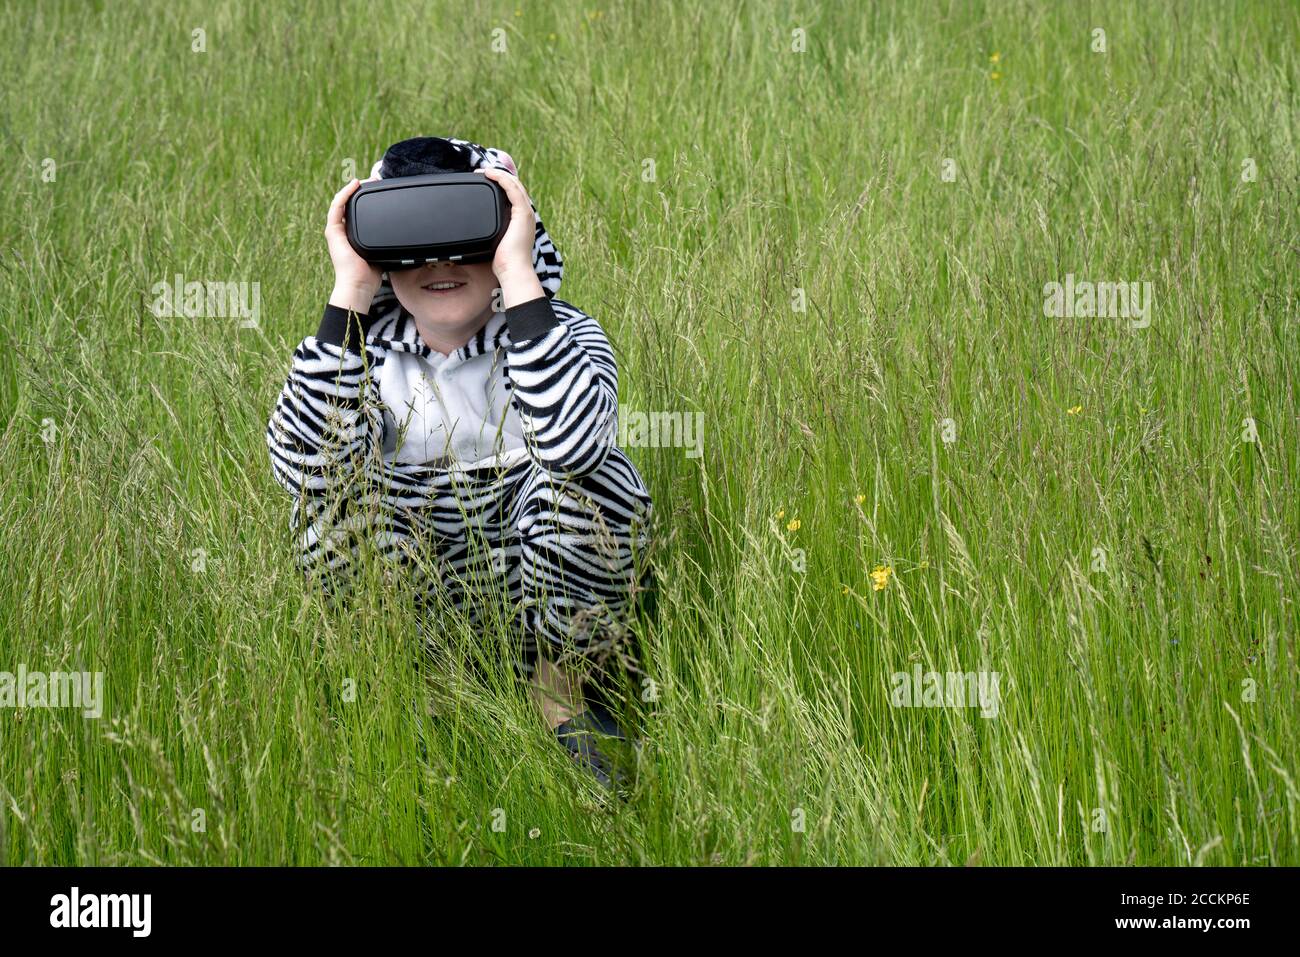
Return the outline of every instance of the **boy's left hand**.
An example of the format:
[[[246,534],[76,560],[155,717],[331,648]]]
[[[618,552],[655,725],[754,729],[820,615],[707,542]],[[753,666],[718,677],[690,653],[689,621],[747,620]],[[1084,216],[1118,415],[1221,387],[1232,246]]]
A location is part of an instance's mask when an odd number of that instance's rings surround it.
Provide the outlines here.
[[[478,171],[502,187],[511,203],[511,218],[506,232],[496,249],[492,264],[493,272],[501,283],[507,306],[512,305],[511,298],[521,302],[544,294],[533,266],[533,251],[535,240],[535,218],[530,199],[517,177],[503,170],[488,167]]]

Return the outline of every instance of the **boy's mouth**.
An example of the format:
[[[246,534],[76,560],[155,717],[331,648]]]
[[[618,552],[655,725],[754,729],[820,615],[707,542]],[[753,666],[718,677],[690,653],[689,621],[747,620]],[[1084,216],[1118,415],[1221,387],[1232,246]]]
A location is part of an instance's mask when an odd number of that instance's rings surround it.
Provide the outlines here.
[[[428,292],[439,295],[445,295],[453,292],[468,284],[463,281],[443,279],[437,279],[424,283],[421,288]]]

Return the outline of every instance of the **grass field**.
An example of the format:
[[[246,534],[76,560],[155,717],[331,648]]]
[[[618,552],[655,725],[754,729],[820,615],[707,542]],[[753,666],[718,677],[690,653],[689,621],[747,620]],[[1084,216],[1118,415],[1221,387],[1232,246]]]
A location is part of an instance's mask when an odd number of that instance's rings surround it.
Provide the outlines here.
[[[1293,3],[518,3],[265,4],[6,2],[0,12],[0,136],[8,179],[0,239],[0,670],[103,672],[103,717],[68,709],[0,707],[0,864],[1300,864],[1300,556],[1298,64],[1300,9]],[[346,615],[331,612],[295,571],[286,495],[271,479],[263,432],[296,342],[314,331],[332,280],[321,231],[330,196],[395,140],[423,134],[458,136],[509,150],[567,264],[562,296],[597,317],[618,349],[624,409],[703,416],[703,455],[672,446],[629,449],[656,497],[658,613],[634,625],[645,668],[627,718],[645,737],[634,793],[612,806],[561,754],[502,665],[483,682],[435,674],[446,700],[421,733],[414,616],[377,578]],[[175,278],[257,284],[257,319],[156,315],[151,289]],[[1089,280],[1149,287],[1147,318],[1048,316],[1048,284]],[[896,674],[997,673],[996,708],[895,706]]]

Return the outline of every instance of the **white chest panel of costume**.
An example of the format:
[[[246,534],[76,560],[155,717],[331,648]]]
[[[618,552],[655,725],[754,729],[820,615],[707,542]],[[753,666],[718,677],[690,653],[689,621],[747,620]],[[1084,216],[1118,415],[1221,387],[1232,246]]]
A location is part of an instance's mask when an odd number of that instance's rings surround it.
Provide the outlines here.
[[[487,352],[464,360],[455,353],[445,357],[435,352],[428,357],[406,352],[391,352],[385,360],[379,379],[380,400],[384,405],[384,433],[383,456],[385,461],[439,467],[466,467],[491,463],[506,454],[526,449],[521,423],[509,400],[510,394],[501,371],[502,353]]]

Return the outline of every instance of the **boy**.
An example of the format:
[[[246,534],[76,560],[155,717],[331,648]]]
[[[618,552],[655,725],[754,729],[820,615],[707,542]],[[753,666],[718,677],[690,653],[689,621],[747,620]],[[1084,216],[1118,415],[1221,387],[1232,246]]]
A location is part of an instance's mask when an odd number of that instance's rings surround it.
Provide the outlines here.
[[[520,651],[514,664],[560,742],[607,787],[613,771],[590,732],[623,736],[607,710],[594,702],[584,707],[579,679],[560,652],[588,656],[648,582],[640,558],[651,508],[646,485],[616,443],[617,372],[611,347],[597,321],[557,298],[563,265],[506,153],[462,140],[424,137],[394,143],[372,171],[372,178],[478,171],[504,188],[512,206],[509,226],[490,263],[437,262],[384,274],[357,255],[346,239],[344,207],[359,183],[354,179],[334,197],[324,231],[336,279],[318,331],[295,349],[291,371],[270,419],[267,436],[275,479],[294,496],[291,525],[298,531],[303,566],[337,589],[365,537],[385,556],[418,573],[419,601],[426,608],[437,588],[473,616],[476,604],[467,583],[486,576],[507,588]]]

